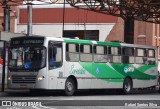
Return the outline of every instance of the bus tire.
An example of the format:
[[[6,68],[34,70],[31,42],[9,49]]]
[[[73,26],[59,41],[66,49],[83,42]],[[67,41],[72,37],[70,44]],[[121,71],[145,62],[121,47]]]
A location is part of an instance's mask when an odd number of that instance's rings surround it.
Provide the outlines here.
[[[65,95],[70,96],[72,96],[74,94],[75,90],[75,84],[72,78],[68,78],[65,83]]]
[[[125,78],[124,82],[123,83],[123,90],[124,94],[130,94],[132,90],[133,86],[132,82],[130,78]]]

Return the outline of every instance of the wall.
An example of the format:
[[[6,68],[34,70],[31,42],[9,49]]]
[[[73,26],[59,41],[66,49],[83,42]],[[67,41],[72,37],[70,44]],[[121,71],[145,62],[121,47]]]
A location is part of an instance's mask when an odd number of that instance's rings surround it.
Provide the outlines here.
[[[118,19],[116,23],[112,29],[106,37],[105,41],[111,41],[115,40],[124,41],[124,23],[123,19],[119,18]],[[105,31],[107,31],[106,29]]]
[[[109,33],[113,27],[114,25],[114,23],[109,23],[111,24],[105,23],[101,24],[65,24],[64,29],[65,30],[99,30],[99,39],[100,41],[104,41],[106,37]],[[41,35],[53,37],[62,37],[62,33],[63,29],[62,24],[33,24],[32,27],[33,27],[32,34],[39,35]],[[27,33],[27,25],[19,24],[17,27],[17,32],[20,33]]]
[[[112,16],[94,12],[92,11],[84,10],[80,9],[72,8],[68,6],[66,7],[65,12],[64,12],[63,7],[63,5],[56,5],[55,3],[55,5],[41,6],[33,6],[32,11],[32,15],[33,29],[32,34],[49,36],[56,37],[62,37],[63,27],[63,23],[64,25],[64,30],[99,30],[99,40],[101,41],[105,41],[106,37],[110,32],[115,24],[117,20],[117,17]],[[25,6],[20,6],[19,9],[19,13],[17,29],[18,30],[14,32],[21,33],[27,33],[27,19],[28,21],[27,14],[27,10]],[[63,11],[64,13],[64,17],[63,15]]]
[[[16,19],[17,15],[16,10],[17,8],[14,6],[12,6],[10,10],[10,31],[8,32],[15,32]],[[4,23],[4,17],[3,19],[4,14],[3,11],[3,7],[0,6],[0,31],[4,31],[4,29],[2,25],[3,21]]]
[[[0,32],[0,40],[9,41],[11,37],[12,38],[13,37],[24,36],[26,34],[19,33],[5,32]]]

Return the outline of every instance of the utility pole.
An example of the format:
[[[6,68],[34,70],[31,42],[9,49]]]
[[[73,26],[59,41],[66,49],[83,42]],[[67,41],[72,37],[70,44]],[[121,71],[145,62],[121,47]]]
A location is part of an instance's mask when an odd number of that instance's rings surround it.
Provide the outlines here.
[[[6,0],[4,0],[2,4],[3,4],[4,8],[3,6],[4,11],[3,9],[4,13],[4,15],[3,22],[4,20],[3,27],[3,28],[5,32],[9,32],[10,30],[10,6],[8,5]],[[3,57],[3,61],[2,76],[2,86],[1,91],[4,92],[5,86],[5,75],[6,77],[5,73],[5,69],[6,65],[5,67],[6,59],[5,54],[6,56],[5,52],[6,54],[5,44],[5,40],[3,43],[3,49],[4,47],[3,51],[4,51]]]
[[[6,48],[5,50],[6,43],[7,42],[3,41],[3,61],[2,65],[3,63],[2,74],[2,86],[1,91],[4,92],[5,86],[5,75],[6,77],[5,72],[5,66],[6,60],[5,62],[6,56]]]
[[[3,2],[4,8],[3,6],[4,10],[4,30],[5,32],[9,32],[10,30],[10,7],[11,6],[7,5],[7,1],[5,0]]]
[[[28,36],[32,36],[32,6],[30,2],[27,6],[28,14],[28,20],[27,33]]]

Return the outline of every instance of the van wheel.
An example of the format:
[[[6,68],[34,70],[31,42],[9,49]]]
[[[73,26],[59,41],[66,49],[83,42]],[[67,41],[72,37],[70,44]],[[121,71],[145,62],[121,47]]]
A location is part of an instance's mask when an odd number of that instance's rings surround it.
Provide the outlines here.
[[[75,90],[75,84],[73,80],[74,79],[69,78],[66,80],[65,87],[65,95],[70,96],[72,96],[74,94]]]
[[[130,94],[132,90],[133,86],[132,82],[130,78],[126,78],[124,81],[123,86],[123,90],[124,94]]]

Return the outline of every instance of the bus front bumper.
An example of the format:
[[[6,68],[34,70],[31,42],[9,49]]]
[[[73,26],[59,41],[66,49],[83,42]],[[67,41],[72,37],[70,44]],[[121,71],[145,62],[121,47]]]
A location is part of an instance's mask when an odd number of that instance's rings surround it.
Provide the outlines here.
[[[35,88],[35,84],[20,84],[10,83],[12,84],[8,84],[8,89],[34,89]]]

